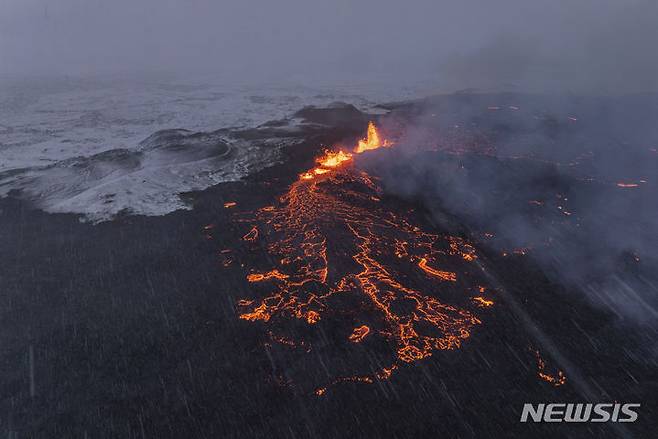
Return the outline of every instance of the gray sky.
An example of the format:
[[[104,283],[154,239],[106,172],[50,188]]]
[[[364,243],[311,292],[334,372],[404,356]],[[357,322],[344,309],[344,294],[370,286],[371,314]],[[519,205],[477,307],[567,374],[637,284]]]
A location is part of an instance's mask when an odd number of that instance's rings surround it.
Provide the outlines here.
[[[553,81],[566,88],[600,87],[610,91],[626,84],[646,90],[656,86],[657,65],[655,45],[658,41],[658,8],[653,0],[450,0],[282,0],[274,1],[252,0],[0,0],[0,75],[45,75],[58,74],[91,75],[151,73],[211,74],[229,78],[275,82],[293,77],[323,80],[335,78],[364,80],[377,75],[409,80],[437,78],[454,87],[468,86],[483,87],[504,82],[537,86]]]

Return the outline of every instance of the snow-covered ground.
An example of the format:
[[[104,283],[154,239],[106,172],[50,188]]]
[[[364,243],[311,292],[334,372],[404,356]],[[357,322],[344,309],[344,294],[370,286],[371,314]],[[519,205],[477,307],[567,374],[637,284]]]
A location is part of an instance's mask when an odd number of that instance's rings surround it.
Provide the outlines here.
[[[247,128],[288,116],[306,105],[322,106],[337,101],[351,103],[363,110],[370,110],[378,103],[417,97],[432,91],[425,85],[402,88],[383,82],[368,84],[345,83],[326,86],[295,84],[284,86],[255,86],[218,84],[211,81],[102,81],[60,79],[56,80],[8,80],[0,82],[0,198],[15,189],[46,211],[80,213],[94,221],[109,219],[120,211],[149,215],[160,215],[186,207],[177,194],[182,192],[203,189],[220,182],[235,180],[276,161],[281,142],[252,144],[220,135],[203,140],[212,143],[204,155],[192,150],[173,150],[163,143],[154,145],[150,136],[161,130],[183,129],[192,132],[210,132],[223,128]],[[189,134],[181,131],[182,138]]]

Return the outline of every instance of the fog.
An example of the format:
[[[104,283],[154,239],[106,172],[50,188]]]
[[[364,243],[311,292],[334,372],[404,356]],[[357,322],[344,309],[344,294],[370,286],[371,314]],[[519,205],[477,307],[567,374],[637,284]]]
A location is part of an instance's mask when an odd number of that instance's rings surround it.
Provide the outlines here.
[[[655,90],[658,73],[655,44],[658,39],[658,7],[653,1],[633,0],[524,1],[520,0],[486,1],[386,0],[282,1],[141,0],[1,0],[0,5],[0,75],[5,77],[67,75],[87,76],[172,74],[182,76],[207,75],[228,80],[282,82],[292,79],[331,81],[391,78],[396,81],[432,80],[450,90],[468,87],[540,89],[549,87],[570,90],[617,92]]]
[[[655,250],[658,245],[658,204],[655,197],[658,156],[654,145],[658,145],[658,96],[652,93],[602,97],[563,94],[479,93],[462,92],[431,97],[415,104],[404,117],[393,112],[382,123],[383,131],[398,133],[395,147],[362,159],[373,175],[381,176],[386,192],[421,204],[436,222],[454,233],[468,232],[494,253],[534,261],[551,281],[571,294],[587,296],[594,304],[619,317],[621,321],[655,325],[658,320],[657,259]]]

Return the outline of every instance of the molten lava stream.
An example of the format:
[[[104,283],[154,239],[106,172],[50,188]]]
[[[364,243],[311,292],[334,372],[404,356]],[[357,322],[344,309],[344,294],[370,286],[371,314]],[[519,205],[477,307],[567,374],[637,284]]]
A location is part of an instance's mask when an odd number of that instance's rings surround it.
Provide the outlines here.
[[[299,175],[301,180],[310,180],[318,176],[326,174],[339,167],[344,163],[352,161],[353,154],[342,150],[332,151],[327,150],[324,155],[316,160],[318,167]],[[358,154],[383,147],[388,147],[393,144],[386,140],[382,141],[376,127],[373,122],[369,122],[367,134],[366,138],[360,140],[354,149],[354,153]]]
[[[477,304],[490,303],[483,296],[482,280],[470,269],[476,257],[475,249],[462,239],[423,231],[412,212],[391,210],[380,202],[382,191],[371,177],[351,164],[352,154],[342,151],[328,151],[317,160],[318,167],[302,175],[280,199],[278,204],[258,210],[252,218],[252,228],[245,231],[245,244],[256,243],[267,252],[261,260],[278,262],[263,270],[252,269],[245,275],[253,290],[253,297],[238,302],[239,319],[269,325],[270,343],[286,340],[286,347],[304,346],[304,353],[317,349],[329,353],[341,347],[323,341],[325,317],[332,332],[339,332],[354,359],[355,369],[348,374],[343,373],[344,367],[335,367],[335,376],[314,385],[318,395],[325,394],[328,385],[349,382],[369,383],[389,378],[402,364],[410,364],[433,355],[433,351],[458,349],[480,320],[469,308],[479,310],[469,292],[477,290]],[[382,140],[371,122],[367,136],[353,151],[357,154],[391,144]],[[380,369],[374,372],[362,366],[369,348],[385,352]],[[290,318],[307,325],[300,340],[289,342],[290,338],[279,333],[289,327]],[[439,296],[452,297],[459,305],[446,304]],[[322,364],[324,370],[332,370],[331,365]],[[454,269],[469,276],[459,276]],[[333,359],[341,356],[328,354]],[[308,356],[309,361],[319,357]]]

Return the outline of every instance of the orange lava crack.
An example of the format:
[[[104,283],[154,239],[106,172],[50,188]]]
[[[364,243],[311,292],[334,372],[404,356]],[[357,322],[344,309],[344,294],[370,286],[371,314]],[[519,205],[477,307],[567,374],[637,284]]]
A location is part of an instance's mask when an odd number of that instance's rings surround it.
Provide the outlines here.
[[[312,326],[319,323],[324,313],[335,312],[335,299],[340,295],[355,295],[365,308],[361,310],[375,323],[376,331],[367,325],[356,326],[348,338],[348,342],[359,343],[367,337],[381,337],[392,349],[392,364],[368,375],[358,375],[335,378],[329,385],[350,382],[372,383],[376,380],[389,379],[402,364],[409,364],[431,356],[434,350],[450,350],[459,348],[462,341],[470,337],[472,328],[482,323],[472,312],[442,302],[433,294],[425,294],[407,284],[407,278],[399,272],[400,267],[389,266],[385,261],[395,258],[403,267],[416,265],[431,277],[454,283],[457,279],[457,272],[439,270],[428,265],[428,261],[440,262],[440,258],[453,258],[455,264],[469,264],[477,258],[475,249],[462,238],[426,233],[404,214],[396,215],[379,203],[381,191],[369,175],[341,165],[352,160],[353,153],[339,152],[326,152],[317,162],[318,167],[300,176],[274,206],[266,206],[256,212],[251,224],[257,224],[242,237],[246,241],[260,240],[265,243],[270,260],[279,262],[277,267],[263,272],[253,271],[245,277],[256,289],[269,291],[258,299],[238,300],[239,319],[266,323],[276,318],[296,318]],[[368,127],[368,137],[360,142],[353,151],[357,154],[391,144],[379,136],[373,123]],[[466,305],[492,306],[493,302],[478,296],[470,302],[465,296]],[[346,258],[340,265],[330,264],[330,256],[338,252]],[[329,242],[335,234],[341,234],[340,249],[331,248]],[[317,388],[315,392],[319,397],[326,392],[327,386]],[[283,338],[272,336],[275,341]]]

